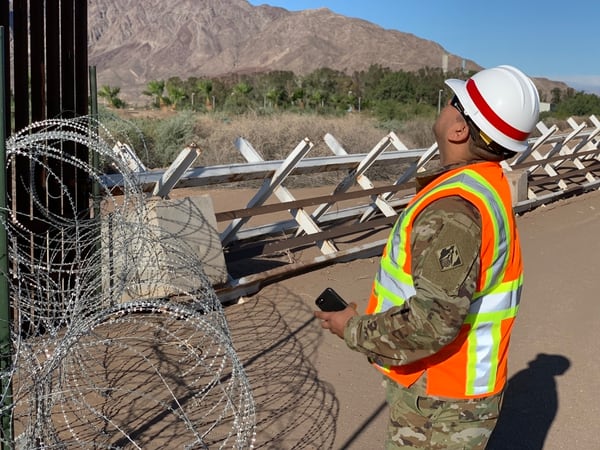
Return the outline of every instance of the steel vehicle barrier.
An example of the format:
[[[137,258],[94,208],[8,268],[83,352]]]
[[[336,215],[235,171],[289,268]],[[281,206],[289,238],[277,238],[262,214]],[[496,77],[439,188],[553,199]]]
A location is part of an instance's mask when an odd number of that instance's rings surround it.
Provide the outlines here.
[[[386,231],[413,196],[415,175],[435,163],[438,153],[437,144],[425,149],[408,149],[394,132],[390,132],[367,153],[350,153],[329,133],[323,139],[333,155],[328,157],[306,157],[315,144],[307,139],[301,141],[285,160],[265,161],[247,140],[240,138],[234,143],[248,163],[190,168],[193,161],[187,160],[185,170],[180,165],[167,170],[139,173],[139,181],[145,191],[168,195],[168,191],[157,186],[184,187],[215,187],[223,184],[262,180],[262,185],[243,208],[216,211],[220,240],[227,264],[228,282],[215,288],[224,302],[257,292],[262,285],[299,273],[316,269],[332,263],[379,255],[385,242]],[[513,186],[514,211],[519,214],[566,196],[576,195],[599,187],[600,121],[593,115],[586,120],[578,122],[572,117],[567,122],[572,130],[562,131],[555,125],[548,127],[542,122],[537,123],[538,136],[530,138],[528,151],[502,163]],[[290,176],[306,176],[328,172],[342,173],[341,180],[322,194],[308,198],[297,198],[286,184]],[[378,167],[397,167],[397,178],[392,182],[375,182],[370,179],[378,174]],[[265,215],[282,213],[289,217],[250,227],[250,219]],[[111,183],[118,187],[120,175],[107,175]],[[265,203],[274,196],[280,203]]]

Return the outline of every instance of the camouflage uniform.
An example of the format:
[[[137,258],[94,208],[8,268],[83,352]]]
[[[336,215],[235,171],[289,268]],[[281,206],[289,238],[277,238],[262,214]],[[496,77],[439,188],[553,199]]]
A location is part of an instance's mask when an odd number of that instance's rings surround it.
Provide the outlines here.
[[[483,398],[463,400],[446,400],[420,395],[416,392],[425,389],[425,375],[409,388],[405,388],[387,377],[383,380],[386,385],[386,398],[390,411],[390,419],[387,432],[386,450],[409,449],[454,450],[466,450],[485,449],[486,444],[497,421],[502,401],[502,395],[498,394]]]
[[[402,305],[377,314],[351,317],[345,328],[344,339],[351,349],[364,353],[370,360],[382,365],[403,365],[431,356],[455,338],[467,314],[475,290],[480,267],[481,219],[478,210],[466,200],[453,196],[440,199],[425,208],[415,220],[410,238],[412,275],[416,294]],[[472,400],[431,398],[426,395],[426,373],[408,389],[385,377],[387,399],[390,409],[390,420],[388,428],[387,449],[425,448],[430,449],[483,449],[496,423],[502,398],[501,394]]]

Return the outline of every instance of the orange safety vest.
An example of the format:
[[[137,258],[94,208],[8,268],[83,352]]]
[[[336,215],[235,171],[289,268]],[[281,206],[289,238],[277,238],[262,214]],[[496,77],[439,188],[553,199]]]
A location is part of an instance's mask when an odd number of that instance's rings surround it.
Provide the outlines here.
[[[460,196],[474,205],[482,217],[482,239],[480,253],[480,275],[469,311],[457,337],[449,344],[432,356],[401,366],[375,366],[390,378],[408,388],[427,371],[427,395],[463,399],[489,396],[503,390],[507,376],[507,355],[511,330],[518,310],[523,278],[521,251],[512,207],[510,188],[500,165],[492,161],[472,164],[448,171],[422,189],[408,205],[395,224],[385,247],[366,312],[371,315],[395,306],[400,306],[416,293],[411,273],[411,259],[410,236],[414,220],[423,209],[438,199],[451,196]]]

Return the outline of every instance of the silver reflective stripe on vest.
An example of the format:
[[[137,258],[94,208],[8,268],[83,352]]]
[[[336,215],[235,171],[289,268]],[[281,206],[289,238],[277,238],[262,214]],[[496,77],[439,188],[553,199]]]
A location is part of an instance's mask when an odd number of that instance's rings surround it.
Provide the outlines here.
[[[395,265],[399,264],[398,258],[401,251],[401,237],[400,233],[402,230],[402,224],[406,217],[407,211],[405,210],[400,216],[392,230],[389,241],[387,245],[388,253],[388,257]]]
[[[469,378],[467,387],[469,395],[478,395],[488,393],[494,385],[497,377],[497,362],[501,336],[501,326],[502,320],[515,318],[517,312],[520,297],[521,287],[516,284],[511,291],[503,292],[497,292],[488,294],[475,301],[471,305],[469,313],[465,322],[471,324],[473,328],[468,336],[469,348],[469,356],[476,355],[474,359],[475,363]]]
[[[491,368],[497,366],[492,363],[492,352],[495,347],[494,342],[494,328],[500,325],[490,322],[479,324],[476,329],[475,336],[468,337],[471,342],[476,339],[475,344],[476,346],[475,351],[477,363],[474,368],[474,377],[471,395],[475,395],[484,394],[490,391],[490,376],[494,376],[494,380],[496,374],[491,372]]]
[[[480,314],[500,312],[514,308],[519,304],[521,288],[519,288],[506,292],[490,293],[472,302],[470,309],[469,314]]]
[[[392,299],[389,299],[384,292],[376,292],[381,299],[381,311],[385,311],[394,306],[399,306],[416,293],[414,286],[403,283],[398,279],[394,277],[382,268],[377,272],[377,282],[383,287],[395,295],[402,301],[397,302]]]

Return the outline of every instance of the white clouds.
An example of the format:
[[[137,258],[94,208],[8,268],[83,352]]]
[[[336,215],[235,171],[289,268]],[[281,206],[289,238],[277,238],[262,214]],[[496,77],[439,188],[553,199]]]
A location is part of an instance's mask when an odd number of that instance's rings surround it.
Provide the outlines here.
[[[564,82],[574,89],[578,91],[583,91],[589,93],[600,94],[600,75],[573,75],[571,76],[562,76],[548,77],[548,78]]]

